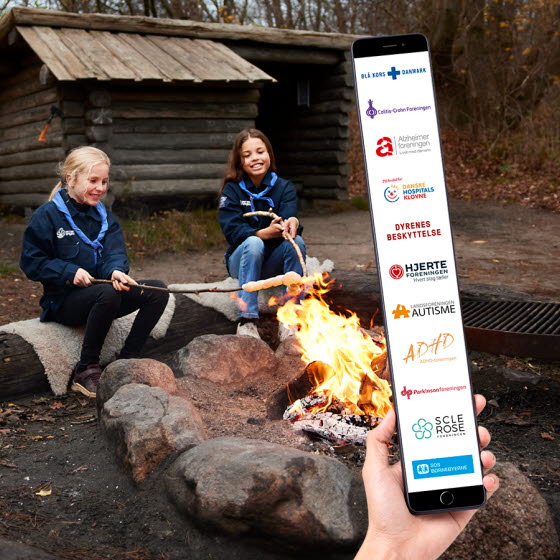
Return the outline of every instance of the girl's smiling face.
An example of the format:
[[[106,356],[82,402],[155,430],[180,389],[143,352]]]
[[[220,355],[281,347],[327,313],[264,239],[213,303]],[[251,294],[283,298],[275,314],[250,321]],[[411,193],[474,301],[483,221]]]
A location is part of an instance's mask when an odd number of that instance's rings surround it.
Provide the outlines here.
[[[244,171],[249,177],[255,186],[259,186],[267,172],[270,166],[270,156],[264,143],[260,138],[250,137],[241,145],[240,155],[242,167]]]
[[[88,171],[79,172],[75,178],[70,175],[66,175],[66,181],[69,187],[69,193],[78,203],[96,206],[100,199],[105,193],[107,189],[109,177],[109,166],[103,162],[92,166]]]

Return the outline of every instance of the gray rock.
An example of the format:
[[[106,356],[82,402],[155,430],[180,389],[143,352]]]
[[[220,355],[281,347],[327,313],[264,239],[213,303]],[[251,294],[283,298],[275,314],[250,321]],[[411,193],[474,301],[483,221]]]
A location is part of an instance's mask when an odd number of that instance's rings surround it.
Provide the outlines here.
[[[366,531],[366,507],[363,486],[342,463],[334,459],[262,441],[228,437],[213,439],[202,443],[179,457],[166,473],[165,480],[170,498],[184,514],[200,524],[213,526],[231,535],[256,536],[281,543],[285,548],[342,547],[357,546]]]
[[[187,375],[197,378],[204,378],[216,383],[233,383],[241,381],[249,377],[256,377],[274,372],[277,365],[277,361],[274,354],[268,345],[261,340],[248,336],[226,335],[203,335],[194,339],[184,348],[178,351],[176,364],[183,375]]]
[[[101,426],[108,438],[114,445],[117,459],[136,483],[140,482],[164,459],[172,453],[184,451],[191,448],[206,438],[201,418],[197,410],[191,402],[185,398],[169,395],[161,388],[135,384],[129,384],[118,389],[114,396],[105,403],[101,415]]]
[[[175,377],[172,370],[166,365],[158,361],[151,359],[124,359],[113,362],[106,367],[102,374],[98,388],[96,397],[98,410],[101,410],[103,406],[116,392],[121,387],[127,384],[133,383],[142,384],[154,387],[159,387],[171,395],[177,390]]]
[[[457,540],[441,558],[445,560],[463,560],[467,558],[482,558],[486,560],[550,560],[557,559],[560,552],[559,540],[551,513],[546,502],[529,479],[512,464],[507,462],[497,464],[493,471],[500,477],[500,488],[488,503],[477,513]]]
[[[26,545],[18,542],[10,541],[0,536],[0,558],[3,560],[61,560],[60,558],[43,551],[37,548]]]

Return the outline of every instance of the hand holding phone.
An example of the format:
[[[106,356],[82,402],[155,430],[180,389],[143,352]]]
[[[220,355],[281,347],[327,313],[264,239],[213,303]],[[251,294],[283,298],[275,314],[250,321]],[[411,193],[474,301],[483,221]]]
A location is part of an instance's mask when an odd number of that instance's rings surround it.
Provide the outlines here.
[[[359,117],[385,326],[399,439],[406,503],[413,514],[479,508],[485,501],[473,398],[465,342],[441,151],[435,99],[427,38],[419,34],[358,39],[352,46],[356,92],[356,104]]]
[[[368,435],[366,460],[363,471],[363,475],[368,504],[369,525],[367,535],[355,560],[368,560],[372,558],[414,558],[418,560],[431,560],[439,557],[455,539],[473,516],[476,510],[450,512],[443,515],[415,516],[409,512],[402,499],[403,485],[402,470],[400,462],[389,467],[387,445],[395,431],[396,423],[395,411],[390,411],[381,424]],[[484,476],[483,482],[489,498],[499,487],[499,479],[495,474]],[[495,465],[495,458],[491,452],[482,450],[481,459],[485,473]],[[490,435],[485,428],[479,427],[479,438],[483,449],[490,441]],[[486,403],[484,397],[475,394],[476,413],[480,414]]]

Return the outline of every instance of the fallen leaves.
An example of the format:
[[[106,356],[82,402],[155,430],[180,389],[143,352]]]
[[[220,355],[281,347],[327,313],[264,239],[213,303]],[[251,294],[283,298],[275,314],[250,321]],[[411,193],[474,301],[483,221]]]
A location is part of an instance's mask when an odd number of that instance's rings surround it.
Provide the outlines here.
[[[555,440],[555,437],[550,434],[551,433],[546,432],[542,432],[540,435],[541,438],[546,440],[553,441]]]
[[[52,493],[52,487],[53,483],[54,482],[50,481],[45,483],[38,487],[34,493],[36,495],[42,497],[50,496]]]
[[[9,460],[4,459],[0,459],[0,466],[1,466],[9,468],[17,468],[17,465],[8,461]]]

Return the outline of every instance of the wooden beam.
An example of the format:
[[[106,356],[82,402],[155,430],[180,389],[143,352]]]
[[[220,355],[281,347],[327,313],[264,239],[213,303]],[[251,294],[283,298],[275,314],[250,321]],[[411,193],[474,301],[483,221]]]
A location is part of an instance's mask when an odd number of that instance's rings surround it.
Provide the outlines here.
[[[193,146],[195,146],[198,138],[197,133],[204,133],[211,132],[215,135],[222,133],[236,133],[246,128],[254,127],[254,120],[250,119],[233,119],[227,118],[221,119],[212,117],[204,119],[159,119],[155,118],[135,119],[127,119],[113,118],[113,132],[116,134],[126,133],[131,134],[164,134],[174,133],[195,134]]]
[[[58,160],[57,160],[46,163],[33,163],[4,168],[0,168],[0,185],[2,185],[9,181],[21,179],[25,180],[29,179],[44,178],[49,182],[49,179],[56,178],[56,164]]]
[[[20,151],[12,154],[0,155],[0,169],[16,166],[25,165],[43,162],[58,162],[65,158],[65,151],[60,147],[49,148],[39,149],[31,151]]]
[[[222,176],[224,171],[225,163],[204,163],[178,164],[151,164],[119,165],[119,169],[135,182],[137,178],[140,181],[155,179],[153,180],[178,179],[195,179],[214,178]],[[0,178],[2,172],[0,170]]]
[[[219,105],[210,103],[159,103],[139,101],[133,104],[129,103],[115,101],[112,106],[113,114],[114,118],[124,118],[128,119],[141,118],[204,118],[211,114],[214,118],[253,118],[257,116],[258,112],[257,105],[249,103],[243,104],[223,104]]]
[[[30,193],[28,194],[0,194],[0,203],[9,206],[35,208],[48,201],[48,193]],[[54,183],[51,187],[54,188]],[[1,193],[1,186],[0,191]]]
[[[150,150],[200,148],[223,149],[230,149],[237,133],[193,134],[186,131],[184,134],[113,134],[112,146],[116,149],[141,149]]]
[[[116,165],[128,165],[145,163],[149,159],[152,161],[156,161],[160,164],[182,164],[195,163],[203,161],[210,163],[220,163],[224,168],[230,151],[226,149],[194,149],[170,150],[153,149],[148,151],[144,150],[122,149],[113,151],[111,160]]]
[[[335,65],[339,63],[341,59],[341,55],[336,51],[328,50],[301,48],[271,47],[259,45],[252,46],[244,45],[238,45],[234,43],[228,43],[228,47],[245,59],[251,62],[276,62],[294,64],[317,65]]]
[[[79,14],[50,10],[41,10],[26,8],[13,8],[0,22],[0,40],[15,25],[28,25],[77,28],[141,33],[223,40],[244,41],[273,44],[298,45],[346,51],[358,36],[332,33],[245,26],[234,24],[205,23],[186,20],[176,20],[165,18],[152,18],[140,16],[130,16],[99,14]]]
[[[196,179],[153,180],[131,181],[128,183],[118,182],[116,183],[122,187],[126,186],[127,190],[135,195],[148,197],[153,196],[171,195],[200,194],[217,194],[220,184],[220,180],[218,176],[216,178]]]
[[[31,150],[31,151],[54,147],[62,146],[63,138],[60,129],[56,131],[49,130],[47,137],[46,142],[38,142],[37,138],[42,128],[38,125],[36,133],[30,136],[22,137],[15,137],[15,139],[3,141],[0,140],[0,154],[11,154]]]

